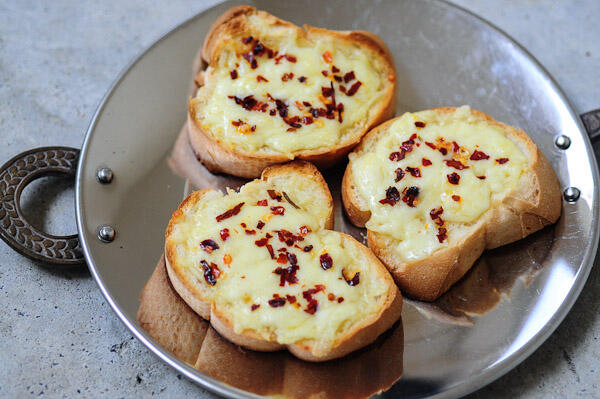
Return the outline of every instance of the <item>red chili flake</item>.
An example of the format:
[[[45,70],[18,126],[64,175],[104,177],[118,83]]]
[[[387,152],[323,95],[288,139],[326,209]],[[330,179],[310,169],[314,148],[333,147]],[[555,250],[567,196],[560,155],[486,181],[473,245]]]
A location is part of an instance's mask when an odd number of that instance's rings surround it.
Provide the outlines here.
[[[330,301],[334,301],[336,298],[334,294],[333,293],[329,293],[327,296],[328,300]]]
[[[253,53],[251,52],[247,52],[249,53],[245,53],[242,55],[245,60],[249,63],[252,69],[256,69],[258,65]]]
[[[404,159],[406,154],[406,151],[402,150],[404,151],[398,152],[392,152],[389,156],[390,161],[400,161]]]
[[[432,220],[441,220],[441,214],[443,214],[443,207],[440,206],[440,207],[436,209],[437,208],[432,209],[429,214]],[[440,224],[443,224],[443,220],[442,223]]]
[[[257,201],[257,206],[267,206],[268,204],[268,203],[267,199],[265,199]]]
[[[420,168],[416,167],[412,167],[408,166],[410,167],[406,167],[406,171],[410,173],[412,176],[417,178],[421,177],[421,173]]]
[[[329,87],[321,87],[322,95],[325,97],[331,97],[333,94],[333,89]]]
[[[322,70],[321,72],[323,76],[327,77],[329,74],[330,73],[326,70]]]
[[[268,82],[268,78],[267,80],[264,76],[261,75],[258,75],[256,78],[258,82]]]
[[[455,172],[452,173],[447,175],[447,180],[448,178],[449,183],[456,185],[459,184],[460,179],[460,175],[459,175]]]
[[[307,79],[305,76],[301,76],[297,79],[302,83],[305,83]]]
[[[240,226],[243,228],[246,228],[247,227],[246,223],[242,222],[241,224],[240,222]]]
[[[242,38],[242,42],[245,44],[248,44],[253,41],[253,36],[249,36],[245,38]]]
[[[402,143],[400,147],[401,150],[407,152],[407,153],[412,151],[413,150],[413,146],[415,143],[415,141],[414,141],[417,137],[417,135],[416,134],[412,134],[410,138]]]
[[[301,236],[306,236],[312,230],[307,226],[304,225],[300,227],[299,230]]]
[[[426,158],[422,158],[422,165],[424,166],[428,166],[432,165],[432,162],[428,159]]]
[[[349,71],[351,72],[346,73],[343,78],[345,83],[348,83],[356,78],[355,77],[354,71]]]
[[[347,283],[347,284],[351,286],[355,286],[359,284],[360,280],[360,272],[356,272],[352,279],[347,279],[342,270],[342,274],[344,278],[344,279]]]
[[[214,286],[216,283],[217,278],[220,276],[220,270],[216,264],[211,262],[210,266],[205,260],[203,260],[200,262],[203,268],[203,273],[205,280],[209,285]]]
[[[306,290],[302,292],[303,298],[308,302],[307,307],[303,310],[310,314],[314,314],[318,307],[318,301],[312,297],[313,295],[321,291],[325,291],[325,286],[320,284],[316,284],[314,288]]]
[[[475,150],[469,159],[472,160],[476,161],[477,160],[485,160],[489,159],[489,156],[483,152],[478,150]]]
[[[453,159],[451,160],[446,160],[444,161],[448,167],[452,167],[458,170],[468,169],[470,167],[465,165],[464,165],[458,160]]]
[[[307,101],[303,101],[302,104],[307,107],[311,107],[311,103]]]
[[[462,198],[458,195],[452,195],[451,197],[454,201],[459,202],[461,199]]]
[[[402,201],[406,203],[409,207],[415,207],[414,201],[418,196],[420,191],[418,187],[412,186],[407,188],[403,189],[403,194]]]
[[[281,80],[285,82],[286,81],[293,79],[294,75],[295,74],[291,72],[289,73],[284,73],[282,76]]]
[[[335,75],[333,77],[336,82],[342,82],[342,80],[343,80],[341,76]]]
[[[447,239],[447,229],[442,227],[440,227],[439,229],[438,227],[438,232],[437,237],[439,242],[442,243],[443,243],[444,240]]]
[[[225,228],[221,230],[220,231],[220,236],[223,241],[226,241],[229,236],[229,229]]]
[[[336,73],[340,71],[341,70],[334,65],[333,64],[331,69],[333,73]]]
[[[237,79],[238,75],[238,74],[237,70],[234,69],[230,71],[230,76],[232,80],[233,80]]]
[[[306,116],[308,117],[303,117],[302,119],[302,123],[303,123],[307,125],[309,125],[313,123],[314,121],[312,117],[310,117]]]
[[[510,160],[507,158],[500,158],[495,161],[499,164],[504,164]]]
[[[332,55],[329,51],[325,51],[322,55],[323,58],[326,63],[332,63]]]
[[[282,118],[287,117],[288,113],[288,105],[284,102],[279,99],[275,99],[276,108]]]
[[[279,307],[284,306],[286,302],[285,298],[280,297],[276,297],[268,301],[269,306],[276,308]]]
[[[347,90],[345,86],[343,85],[339,85],[339,89],[342,93],[346,93]]]
[[[233,207],[222,214],[216,216],[216,221],[219,222],[226,219],[238,214],[245,202],[241,202]]]
[[[236,102],[235,103],[241,106],[245,109],[250,111],[253,110],[257,109],[262,106],[258,101],[254,99],[253,95],[248,95],[250,96],[247,96],[242,99],[236,96],[228,96],[228,98],[232,99]]]
[[[486,176],[484,175],[480,176],[477,176],[477,178],[482,180],[486,179]]]
[[[360,87],[362,83],[359,81],[357,81],[349,88],[345,94],[348,96],[352,96],[357,92]]]
[[[295,296],[286,294],[286,300],[291,304],[295,303],[297,299],[296,298]]]
[[[214,240],[210,239],[205,239],[207,240],[203,240],[200,244],[201,249],[202,249],[209,254],[213,252],[214,250],[219,249],[219,246]]]
[[[269,253],[271,258],[273,259],[275,258],[274,253],[273,247],[269,244],[266,244],[266,247]]]
[[[256,234],[256,230],[247,229],[246,228],[245,233],[249,235],[254,235]]]
[[[342,303],[344,300],[344,298],[342,297],[338,297],[337,301],[338,303]]]
[[[399,182],[403,178],[405,174],[402,168],[397,168],[395,171],[396,176],[395,181],[395,182]]]
[[[425,142],[426,145],[432,149],[435,150],[437,149],[436,145],[430,142]]]
[[[233,121],[231,122],[233,126],[238,127],[245,123],[244,122],[238,119],[238,121]]]
[[[296,274],[299,269],[296,258],[294,254],[290,254],[280,253],[277,262],[283,264],[287,263],[288,259],[290,262],[290,266],[284,268],[278,267],[272,272],[280,276],[280,283],[279,285],[283,287],[287,283],[289,285],[297,283],[298,281]]]
[[[323,270],[327,270],[331,268],[333,264],[333,261],[331,257],[328,253],[325,253],[320,255],[320,263]]]
[[[302,250],[305,252],[310,252],[313,248],[313,246],[312,245],[309,245],[305,246]]]
[[[296,235],[289,231],[284,229],[277,231],[278,237],[279,240],[284,243],[288,246],[292,246],[296,242],[302,241],[305,239],[300,235]]]
[[[260,304],[255,304],[251,305],[251,311],[254,311],[260,307]]]
[[[314,314],[317,311],[318,307],[318,301],[316,300],[310,300],[308,304],[304,311],[310,314]]]
[[[285,208],[281,206],[272,206],[274,207],[270,207],[270,211],[271,210],[273,215],[284,215],[285,211]]]
[[[264,237],[260,239],[255,241],[255,245],[259,247],[263,247],[263,246],[267,245],[268,241],[268,238]]]
[[[391,186],[386,189],[386,198],[379,201],[382,204],[388,204],[392,206],[394,206],[400,199],[400,194],[397,188],[392,186]]]
[[[418,128],[424,128],[426,125],[426,123],[421,121],[417,121],[413,124]]]
[[[442,155],[447,155],[447,151],[448,152],[446,148],[442,147],[441,147],[438,149],[441,154],[442,152]]]
[[[262,229],[265,225],[265,223],[261,220],[259,220],[257,224],[257,228],[260,229]]]
[[[282,201],[282,197],[279,193],[272,189],[268,189],[267,192],[271,199],[278,200],[276,201],[280,202]]]
[[[269,115],[274,116],[276,115],[277,111],[274,109],[272,109],[269,111]]]
[[[296,63],[297,59],[295,56],[287,54],[285,54],[284,57],[285,57],[287,61],[294,63]]]
[[[458,153],[460,149],[460,146],[454,141],[452,142],[453,148],[453,152]]]

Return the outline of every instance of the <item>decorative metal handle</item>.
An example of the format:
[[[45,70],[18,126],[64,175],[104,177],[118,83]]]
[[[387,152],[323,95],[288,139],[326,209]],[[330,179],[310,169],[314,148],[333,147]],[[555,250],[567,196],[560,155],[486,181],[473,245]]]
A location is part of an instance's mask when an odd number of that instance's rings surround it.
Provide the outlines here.
[[[597,110],[590,111],[581,115],[580,116],[583,122],[589,136],[592,142],[594,142],[600,138],[600,109],[595,109]]]
[[[64,147],[45,147],[30,150],[16,156],[4,164],[0,169],[0,238],[18,252],[32,259],[58,265],[79,265],[84,263],[80,242],[77,234],[68,236],[55,236],[41,231],[32,226],[25,218],[21,209],[20,200],[23,189],[32,181],[43,176],[64,174],[75,176],[80,151],[74,148]]]

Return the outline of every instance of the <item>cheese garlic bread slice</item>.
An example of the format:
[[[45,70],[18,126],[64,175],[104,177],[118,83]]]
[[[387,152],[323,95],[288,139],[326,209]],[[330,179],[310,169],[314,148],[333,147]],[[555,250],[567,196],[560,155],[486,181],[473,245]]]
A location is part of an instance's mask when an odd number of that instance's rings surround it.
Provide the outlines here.
[[[350,219],[356,226],[367,227],[368,245],[388,268],[401,290],[410,296],[424,300],[435,300],[465,274],[484,250],[501,246],[516,241],[556,221],[561,213],[561,198],[557,177],[546,158],[523,131],[496,121],[484,113],[463,106],[459,108],[440,108],[414,113],[408,113],[382,124],[367,134],[361,144],[350,155],[342,186],[343,203]]]
[[[205,190],[194,192],[184,200],[173,214],[166,232],[166,263],[169,276],[174,288],[191,308],[204,318],[223,336],[234,343],[254,350],[271,351],[287,348],[297,357],[312,361],[322,361],[342,356],[372,342],[400,317],[402,301],[399,291],[389,273],[370,250],[349,236],[329,230],[333,225],[333,201],[323,178],[316,168],[308,162],[296,161],[265,169],[261,178],[248,183],[237,192],[231,190],[225,195],[219,191]]]
[[[213,172],[223,172],[247,178],[258,177],[266,166],[295,159],[313,161],[320,167],[326,167],[342,159],[360,140],[369,129],[394,116],[396,85],[393,58],[379,37],[371,33],[360,31],[334,31],[306,26],[302,28],[249,6],[238,6],[229,10],[214,23],[204,42],[202,56],[208,67],[195,80],[200,86],[195,97],[189,101],[188,124],[190,142],[199,159]]]

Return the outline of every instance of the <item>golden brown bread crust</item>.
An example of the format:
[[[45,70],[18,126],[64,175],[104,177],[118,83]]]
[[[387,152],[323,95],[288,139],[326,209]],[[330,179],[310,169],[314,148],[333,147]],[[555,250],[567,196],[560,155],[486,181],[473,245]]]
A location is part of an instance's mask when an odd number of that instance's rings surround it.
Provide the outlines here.
[[[303,29],[272,15],[249,6],[238,6],[230,9],[215,21],[207,35],[202,50],[202,57],[209,65],[216,60],[222,37],[235,33],[243,32],[245,28],[245,17],[252,14],[257,14],[273,25],[298,29],[306,37],[313,35],[327,35],[335,37],[338,41],[342,41],[360,44],[365,50],[373,52],[373,56],[381,59],[386,67],[388,84],[382,98],[381,106],[373,112],[371,119],[360,133],[351,135],[334,147],[300,151],[291,158],[281,153],[251,152],[228,148],[208,132],[204,131],[198,122],[190,100],[188,106],[188,132],[191,145],[199,160],[212,172],[221,172],[247,178],[257,178],[265,167],[296,159],[308,161],[316,164],[320,169],[329,167],[341,161],[360,141],[363,135],[371,128],[394,116],[396,103],[396,73],[392,55],[381,39],[373,33],[361,31],[335,31],[307,26]],[[204,83],[202,74],[198,74],[195,81],[200,85]]]
[[[413,262],[402,262],[386,242],[386,237],[373,231],[367,231],[368,244],[371,249],[388,268],[402,291],[408,296],[427,301],[433,301],[445,292],[467,272],[485,249],[491,249],[514,242],[557,221],[561,212],[561,197],[558,179],[547,159],[524,131],[496,121],[485,113],[471,109],[471,114],[479,119],[501,128],[506,136],[516,143],[523,152],[528,155],[529,162],[527,170],[519,181],[516,188],[508,194],[500,204],[490,209],[473,227],[470,234],[464,237],[457,245],[440,249],[424,259]],[[371,215],[369,210],[361,206],[361,201],[357,192],[350,161],[345,172],[342,184],[342,197],[345,209],[352,223],[363,228]],[[377,140],[379,135],[383,135],[395,120],[393,119],[377,127],[369,132],[354,152],[358,154],[366,150]],[[449,106],[435,109],[438,113],[452,113],[457,109]]]
[[[400,318],[402,306],[402,298],[391,277],[381,263],[370,250],[348,235],[340,233],[347,245],[356,245],[373,266],[374,272],[379,274],[389,285],[388,295],[382,302],[380,312],[365,319],[358,325],[341,337],[331,351],[321,356],[316,356],[311,350],[314,343],[306,341],[301,344],[283,345],[273,340],[269,341],[252,332],[235,333],[231,322],[223,310],[218,309],[202,292],[203,285],[195,283],[175,262],[175,247],[168,241],[174,225],[184,217],[184,209],[201,200],[209,190],[200,190],[189,195],[173,213],[165,234],[166,238],[165,255],[167,272],[174,288],[185,302],[196,312],[205,319],[226,339],[238,345],[257,351],[273,351],[287,348],[292,353],[299,358],[310,361],[324,361],[340,357],[369,344],[390,327]],[[295,161],[287,164],[269,167],[262,172],[261,179],[266,181],[271,178],[293,173],[303,175],[317,183],[323,193],[327,194],[330,212],[325,224],[327,229],[333,228],[333,201],[325,180],[313,164],[302,161]]]

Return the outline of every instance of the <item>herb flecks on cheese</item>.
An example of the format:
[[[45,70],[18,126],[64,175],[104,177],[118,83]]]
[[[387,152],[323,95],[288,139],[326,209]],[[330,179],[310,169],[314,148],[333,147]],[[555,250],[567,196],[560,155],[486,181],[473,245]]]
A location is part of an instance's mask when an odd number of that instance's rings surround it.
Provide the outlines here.
[[[475,118],[471,115],[469,107],[464,106],[452,113],[442,114],[431,111],[405,114],[390,126],[387,134],[381,136],[371,150],[360,155],[351,154],[352,170],[356,181],[362,183],[356,187],[372,215],[365,227],[389,238],[390,245],[398,245],[397,252],[406,261],[422,259],[439,249],[455,243],[461,236],[461,230],[475,222],[491,207],[515,187],[527,165],[526,157],[516,144],[505,136],[500,127]]]
[[[206,70],[205,86],[201,87],[192,102],[196,117],[203,129],[225,145],[247,151],[279,152],[292,157],[295,152],[335,146],[368,122],[371,110],[379,103],[386,84],[385,65],[356,44],[348,42],[341,45],[331,36],[303,36],[296,28],[282,27],[275,29],[263,26],[259,16],[250,16],[248,20],[252,35],[234,36],[221,49],[217,63]]]

